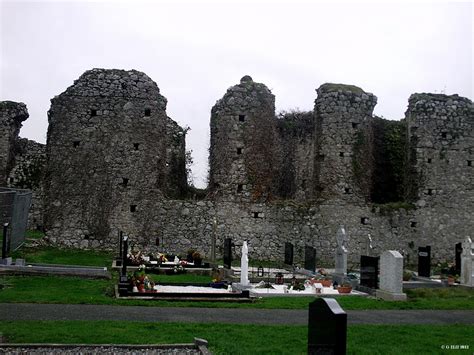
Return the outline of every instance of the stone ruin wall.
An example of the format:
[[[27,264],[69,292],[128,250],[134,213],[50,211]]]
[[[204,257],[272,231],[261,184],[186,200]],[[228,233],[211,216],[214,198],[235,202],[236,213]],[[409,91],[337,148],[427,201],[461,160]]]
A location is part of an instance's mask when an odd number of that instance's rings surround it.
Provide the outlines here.
[[[250,258],[283,260],[284,242],[294,242],[296,262],[302,262],[305,244],[316,247],[318,260],[330,266],[333,262],[336,230],[342,222],[349,234],[349,261],[356,264],[360,254],[365,253],[367,234],[372,234],[375,256],[387,249],[398,249],[415,263],[417,246],[431,245],[433,261],[453,259],[455,245],[473,230],[472,160],[473,108],[470,100],[455,96],[419,94],[412,95],[406,115],[409,159],[413,182],[420,177],[415,193],[415,208],[389,208],[368,202],[374,161],[372,152],[377,149],[372,140],[372,111],[376,103],[376,97],[353,86],[330,84],[320,86],[313,113],[297,113],[275,118],[274,97],[265,86],[245,77],[240,84],[232,87],[214,107],[211,114],[210,182],[208,198],[202,201],[176,199],[185,185],[184,162],[184,130],[165,115],[165,100],[149,77],[137,72],[93,70],[83,75],[74,85],[52,101],[48,139],[48,156],[46,212],[55,222],[47,227],[48,235],[56,243],[66,246],[116,248],[118,230],[124,230],[140,248],[156,250],[156,237],[161,239],[161,247],[170,252],[180,253],[195,247],[209,256],[214,218],[217,222],[216,236],[219,256],[225,238],[231,237],[237,245],[248,240]],[[253,168],[264,157],[268,158],[259,176]],[[147,120],[143,110],[152,106],[153,119]],[[147,150],[137,156],[133,143]],[[139,201],[134,213],[129,210],[133,201]],[[139,180],[143,173],[152,178]],[[92,108],[96,110],[96,116],[90,117]],[[131,74],[139,79],[130,81]],[[123,178],[129,179],[126,187]]]
[[[63,93],[53,99],[49,115],[45,196],[45,226],[50,240],[56,243],[86,248],[91,247],[107,247],[116,243],[115,229],[124,230],[133,235],[150,233],[153,217],[153,211],[160,206],[170,190],[174,195],[178,189],[173,182],[181,182],[180,175],[185,176],[185,172],[178,169],[184,165],[173,160],[175,151],[184,145],[184,132],[171,124],[165,110],[167,101],[160,93],[156,84],[145,74],[135,71],[93,69],[85,73]]]

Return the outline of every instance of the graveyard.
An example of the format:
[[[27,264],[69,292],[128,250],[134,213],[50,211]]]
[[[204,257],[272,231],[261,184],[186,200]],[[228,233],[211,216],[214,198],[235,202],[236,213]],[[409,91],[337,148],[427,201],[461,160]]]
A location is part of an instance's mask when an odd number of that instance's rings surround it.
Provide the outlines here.
[[[118,261],[121,253],[79,251],[39,245],[42,236],[30,239],[20,248],[11,254],[12,260],[25,259],[25,265],[45,264],[66,266],[68,262],[75,265],[103,267],[111,274],[110,278],[52,275],[13,275],[0,268],[0,305],[51,305],[59,308],[66,305],[112,306],[119,307],[116,312],[131,307],[140,307],[152,310],[165,308],[180,314],[187,309],[214,309],[219,312],[246,310],[283,310],[304,311],[308,320],[306,326],[292,320],[281,321],[287,325],[243,324],[218,323],[200,323],[190,316],[190,322],[126,322],[126,328],[114,321],[104,320],[73,320],[1,320],[0,329],[6,346],[10,343],[139,344],[171,344],[192,343],[194,338],[205,339],[211,353],[305,353],[334,337],[334,345],[347,347],[347,353],[385,353],[438,351],[432,346],[449,337],[449,343],[472,346],[473,324],[350,324],[351,312],[392,311],[416,311],[474,312],[474,292],[472,288],[461,286],[461,279],[453,285],[441,279],[437,269],[420,259],[415,278],[422,281],[405,281],[401,290],[383,286],[384,263],[389,263],[391,269],[397,269],[401,282],[403,270],[415,269],[415,265],[410,266],[398,263],[399,255],[364,256],[362,263],[376,279],[366,276],[351,280],[355,289],[361,285],[363,290],[374,289],[374,292],[363,292],[364,296],[351,296],[318,293],[308,281],[322,279],[320,273],[325,273],[324,279],[331,279],[331,289],[338,294],[332,284],[343,275],[357,274],[356,270],[344,272],[344,260],[334,261],[334,266],[322,265],[310,258],[297,269],[285,263],[290,261],[291,249],[289,244],[280,263],[249,260],[250,250],[245,245],[238,258],[230,252],[225,260],[203,260],[199,268],[189,267],[188,272],[174,273],[176,258],[171,263],[165,260],[158,270],[149,260],[139,260],[154,266],[143,270],[158,285],[176,285],[175,293],[184,285],[208,285],[218,281],[227,287],[234,284],[240,288],[261,282],[291,288],[297,278],[308,292],[296,291],[263,297],[255,293],[251,301],[239,302],[224,298],[212,299],[208,294],[202,300],[191,297],[168,297],[153,299],[145,297],[148,291],[132,292],[130,297],[116,297],[124,265],[136,263],[136,252],[127,247],[127,237],[122,244],[122,261]],[[338,317],[345,320],[341,323],[322,319],[331,316],[329,309],[320,314],[321,302],[335,302]],[[136,276],[141,267],[130,265],[128,283]],[[420,251],[420,258],[426,258],[426,247]],[[367,337],[377,337],[377,341],[360,341]],[[337,324],[333,335],[328,324]],[[337,238],[343,241],[343,232],[339,231]],[[224,270],[235,274],[224,277]],[[337,245],[344,253],[342,242]],[[414,288],[413,282],[423,282]],[[210,265],[218,265],[217,272]],[[313,252],[308,250],[307,255],[312,256]],[[359,275],[365,274],[361,268]],[[397,351],[392,350],[395,343]],[[218,334],[227,334],[224,338]],[[247,268],[248,274],[242,273]]]

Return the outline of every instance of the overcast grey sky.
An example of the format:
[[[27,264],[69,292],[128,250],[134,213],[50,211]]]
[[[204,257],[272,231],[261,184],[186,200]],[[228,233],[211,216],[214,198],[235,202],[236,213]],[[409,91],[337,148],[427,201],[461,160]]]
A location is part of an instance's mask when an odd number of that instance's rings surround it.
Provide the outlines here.
[[[96,68],[136,69],[144,72],[155,81],[168,101],[167,114],[181,125],[192,128],[187,137],[187,148],[192,149],[195,162],[193,169],[196,185],[203,186],[206,178],[210,109],[229,87],[238,83],[242,75],[249,74],[256,81],[265,83],[276,96],[277,110],[299,109],[311,111],[316,96],[315,89],[325,82],[354,84],[379,97],[374,113],[392,119],[403,118],[409,95],[415,92],[443,92],[473,98],[473,6],[471,2],[369,3],[264,1],[226,2],[220,1],[120,2],[14,1],[0,0],[1,40],[0,99],[26,102],[30,114],[21,131],[21,136],[44,143],[46,139],[47,115],[51,98],[61,93],[86,70]]]

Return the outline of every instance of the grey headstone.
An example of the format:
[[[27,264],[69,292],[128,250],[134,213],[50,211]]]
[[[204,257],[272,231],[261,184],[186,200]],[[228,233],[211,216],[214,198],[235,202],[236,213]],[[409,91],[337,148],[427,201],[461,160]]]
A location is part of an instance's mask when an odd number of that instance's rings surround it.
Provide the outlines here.
[[[403,293],[403,256],[398,251],[392,250],[383,252],[380,258],[380,287],[375,296],[388,300],[406,300],[406,294]]]
[[[460,280],[462,285],[474,287],[474,274],[473,276],[474,270],[473,266],[474,264],[474,244],[470,238],[471,237],[467,237],[463,244],[462,249],[463,249],[461,257],[461,275]]]

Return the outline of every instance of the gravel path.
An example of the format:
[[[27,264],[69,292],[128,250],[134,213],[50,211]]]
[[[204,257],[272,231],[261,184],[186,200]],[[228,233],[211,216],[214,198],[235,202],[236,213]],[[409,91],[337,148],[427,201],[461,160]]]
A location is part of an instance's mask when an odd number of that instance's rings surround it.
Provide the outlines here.
[[[161,322],[221,323],[240,324],[285,325],[306,325],[308,320],[308,310],[256,309],[190,308],[172,307],[174,308],[129,306],[87,305],[41,304],[10,304],[0,304],[0,320],[8,321],[19,320],[103,320]],[[452,324],[456,323],[469,324],[474,324],[474,311],[460,310],[435,311],[431,310],[380,310],[356,311],[348,310],[348,324]]]

